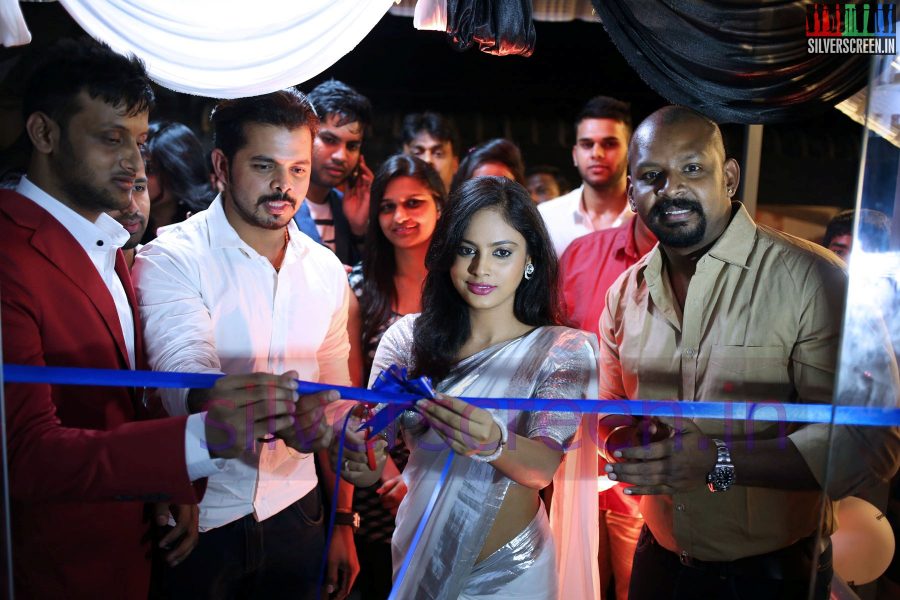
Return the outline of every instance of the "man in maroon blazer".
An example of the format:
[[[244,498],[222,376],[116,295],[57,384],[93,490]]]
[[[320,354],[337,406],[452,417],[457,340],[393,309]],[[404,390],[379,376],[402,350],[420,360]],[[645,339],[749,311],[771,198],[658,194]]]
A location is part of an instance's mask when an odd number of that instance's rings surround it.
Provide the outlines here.
[[[13,578],[18,597],[147,598],[149,575],[147,527],[142,518],[144,503],[193,504],[201,498],[207,476],[219,469],[215,458],[236,456],[245,442],[298,424],[310,449],[324,448],[333,436],[320,417],[322,404],[337,397],[335,391],[299,398],[290,372],[282,376],[260,374],[223,377],[209,395],[208,411],[184,418],[162,418],[144,390],[110,387],[10,384],[4,386],[12,519]],[[27,86],[22,110],[33,149],[29,170],[15,191],[0,191],[0,304],[4,363],[114,369],[145,368],[141,329],[132,286],[120,247],[129,234],[105,212],[129,206],[154,94],[139,60],[120,56],[103,45],[86,41],[63,43],[53,50]]]

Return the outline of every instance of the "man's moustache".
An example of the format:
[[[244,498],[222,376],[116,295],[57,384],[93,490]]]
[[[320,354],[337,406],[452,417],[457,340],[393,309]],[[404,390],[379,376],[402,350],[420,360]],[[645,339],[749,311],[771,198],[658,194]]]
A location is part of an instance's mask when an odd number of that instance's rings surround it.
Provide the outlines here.
[[[258,200],[258,206],[268,202],[289,202],[292,206],[296,206],[296,200],[292,197],[286,194],[269,194],[271,195],[261,196]]]

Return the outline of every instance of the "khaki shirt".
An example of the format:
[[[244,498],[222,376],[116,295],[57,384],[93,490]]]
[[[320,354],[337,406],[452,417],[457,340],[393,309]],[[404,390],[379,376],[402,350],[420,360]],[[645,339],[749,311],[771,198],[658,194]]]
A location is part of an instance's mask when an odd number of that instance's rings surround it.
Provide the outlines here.
[[[610,288],[600,323],[600,399],[611,399],[831,403],[847,279],[840,259],[820,247],[754,223],[742,205],[736,204],[731,223],[706,255],[700,258],[689,286],[683,315],[670,285],[663,256],[658,246],[619,278]],[[702,560],[727,561],[778,550],[814,533],[825,509],[826,533],[834,531],[833,506],[821,493],[735,485],[728,492],[713,494],[704,485],[686,493],[643,497],[641,508],[647,524],[659,542],[669,550]],[[890,428],[835,428],[835,453],[826,478],[829,430],[827,425],[797,426],[789,423],[701,420],[696,423],[706,435],[726,439],[750,435],[759,440],[789,436],[822,486],[836,498],[889,477],[898,455],[897,431]],[[896,366],[886,375],[896,397]]]

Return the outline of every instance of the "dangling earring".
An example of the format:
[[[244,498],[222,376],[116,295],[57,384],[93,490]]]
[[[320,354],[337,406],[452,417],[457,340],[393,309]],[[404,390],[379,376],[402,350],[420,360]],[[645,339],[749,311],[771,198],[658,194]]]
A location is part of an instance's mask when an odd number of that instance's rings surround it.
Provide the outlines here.
[[[530,262],[525,266],[524,277],[526,280],[530,280],[533,278],[533,274],[535,270],[534,264]]]

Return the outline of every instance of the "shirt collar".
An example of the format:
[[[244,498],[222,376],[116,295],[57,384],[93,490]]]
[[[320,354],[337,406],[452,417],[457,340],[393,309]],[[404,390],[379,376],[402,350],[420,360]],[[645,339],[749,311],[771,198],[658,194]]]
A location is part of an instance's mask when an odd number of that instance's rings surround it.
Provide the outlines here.
[[[17,186],[16,191],[34,202],[53,216],[75,239],[87,252],[106,251],[113,252],[125,244],[131,236],[124,227],[106,213],[101,213],[95,222],[91,222],[52,196],[29,180],[27,176],[23,176]]]
[[[210,244],[211,248],[238,248],[257,254],[239,235],[227,219],[224,209],[224,201],[220,192],[206,210]],[[299,229],[292,217],[287,226],[290,239],[288,250],[302,254],[306,251],[298,241],[301,237]]]
[[[574,195],[575,200],[573,213],[575,218],[575,222],[581,222],[589,224],[593,230],[592,222],[588,214],[585,206],[583,194],[584,190],[584,183],[571,193]],[[630,205],[626,202],[625,206],[621,213],[617,216],[616,221],[618,224],[614,222],[613,226],[619,226],[626,220],[635,214],[631,209]]]
[[[756,225],[741,202],[732,202],[733,215],[731,221],[726,229],[707,253],[709,256],[745,269],[756,238]],[[648,258],[640,269],[648,280],[658,280],[662,271],[663,263],[661,246],[659,244],[649,253]]]
[[[746,266],[756,238],[756,225],[743,205],[737,202],[732,202],[733,216],[727,228],[714,244],[708,253],[711,256],[722,261],[742,267]]]
[[[613,246],[613,251],[618,254],[623,253],[631,259],[636,260],[640,257],[637,246],[635,231],[636,225],[635,221],[640,217],[633,216],[620,226],[616,235]]]
[[[249,248],[229,222],[224,211],[224,201],[220,192],[207,209],[208,214],[207,221],[209,229],[210,245],[213,248]]]

